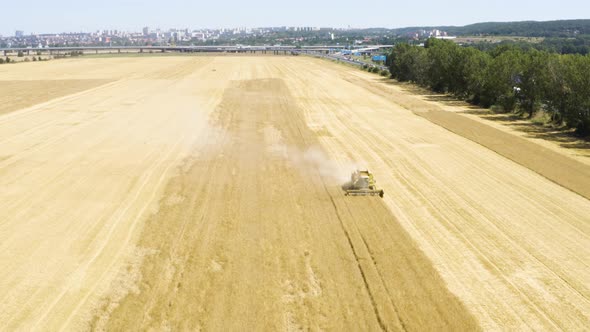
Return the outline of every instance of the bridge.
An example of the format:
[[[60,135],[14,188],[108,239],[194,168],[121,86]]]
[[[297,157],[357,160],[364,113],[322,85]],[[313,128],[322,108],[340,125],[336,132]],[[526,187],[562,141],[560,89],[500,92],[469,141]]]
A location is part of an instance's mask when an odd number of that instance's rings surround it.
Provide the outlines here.
[[[182,52],[225,53],[270,53],[277,54],[300,53],[323,53],[327,54],[344,49],[349,49],[354,50],[361,49],[372,50],[376,51],[393,47],[393,45],[365,45],[351,48],[341,45],[305,46],[260,46],[238,45],[228,45],[218,46],[213,46],[75,46],[35,48],[29,47],[0,48],[0,50],[5,56],[11,53],[23,52],[29,55],[33,52],[39,52],[53,54],[57,54],[75,51],[79,51],[85,53],[92,53],[107,52],[111,53],[134,52]]]

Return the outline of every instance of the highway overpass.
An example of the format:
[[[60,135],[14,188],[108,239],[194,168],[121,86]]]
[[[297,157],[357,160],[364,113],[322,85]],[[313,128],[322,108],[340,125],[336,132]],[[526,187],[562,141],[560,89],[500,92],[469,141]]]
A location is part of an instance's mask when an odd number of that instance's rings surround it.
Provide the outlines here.
[[[84,53],[102,53],[107,52],[111,53],[134,52],[196,52],[219,53],[227,52],[234,53],[254,53],[258,52],[265,53],[286,54],[291,52],[306,53],[315,52],[326,53],[330,53],[330,51],[346,49],[348,46],[336,45],[312,46],[269,46],[227,45],[223,46],[218,46],[76,46],[54,47],[35,48],[27,47],[0,48],[0,52],[6,55],[21,51],[27,54],[31,54],[31,52],[39,52],[53,54],[57,54],[75,51],[81,51]],[[362,45],[351,49],[364,49],[379,50],[393,47],[393,45]]]

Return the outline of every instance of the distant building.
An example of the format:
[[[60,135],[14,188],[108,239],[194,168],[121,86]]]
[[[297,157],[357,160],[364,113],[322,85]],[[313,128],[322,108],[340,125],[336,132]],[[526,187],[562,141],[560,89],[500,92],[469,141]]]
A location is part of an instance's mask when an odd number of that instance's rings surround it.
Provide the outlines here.
[[[17,30],[15,33],[15,37],[17,38],[21,38],[24,37],[24,32],[20,30]]]
[[[148,36],[149,34],[149,27],[144,27],[143,30],[143,34],[144,36]]]

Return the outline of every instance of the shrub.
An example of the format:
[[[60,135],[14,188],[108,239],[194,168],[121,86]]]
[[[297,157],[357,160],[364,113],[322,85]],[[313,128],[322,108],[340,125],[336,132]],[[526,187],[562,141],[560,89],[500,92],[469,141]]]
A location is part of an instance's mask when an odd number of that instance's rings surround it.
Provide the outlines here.
[[[32,61],[35,62],[37,61],[37,58],[36,57],[32,57]]]
[[[381,70],[380,75],[386,77],[390,76],[390,74],[388,70]]]
[[[490,108],[490,110],[494,113],[507,113],[501,105],[492,105]]]
[[[578,123],[576,127],[575,132],[576,135],[581,137],[585,137],[590,135],[590,118],[585,118],[587,119],[583,119],[579,122]]]
[[[11,61],[12,60],[8,57],[6,57],[5,60],[6,63],[10,63]]]
[[[5,60],[2,58],[0,58],[0,64],[4,64]]]
[[[17,56],[19,57],[23,57],[24,55],[25,54],[21,51],[18,51]]]

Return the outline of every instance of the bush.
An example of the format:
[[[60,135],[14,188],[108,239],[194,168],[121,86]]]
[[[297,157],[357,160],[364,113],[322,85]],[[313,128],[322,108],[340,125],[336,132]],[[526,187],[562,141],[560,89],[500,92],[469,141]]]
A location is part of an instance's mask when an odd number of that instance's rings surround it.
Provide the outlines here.
[[[2,58],[0,58],[0,64],[4,64],[5,60]]]
[[[18,51],[17,56],[19,57],[23,57],[24,55],[25,54],[21,51]]]
[[[380,75],[386,77],[390,76],[390,74],[388,70],[381,70]]]
[[[585,137],[590,135],[590,118],[585,118],[587,119],[583,119],[579,122],[578,123],[576,127],[575,132],[576,135],[581,137]]]
[[[42,59],[39,55],[38,60],[38,61],[42,61]]]
[[[25,62],[29,62],[32,61],[28,58],[25,58],[24,61]]]
[[[494,113],[507,113],[501,105],[492,105],[490,108],[490,110]]]
[[[372,67],[370,72],[375,73],[379,73],[380,71],[378,67]]]
[[[10,63],[11,61],[12,60],[8,57],[5,58],[5,63]]]
[[[36,57],[32,57],[32,61],[35,62],[37,61],[37,58]]]

